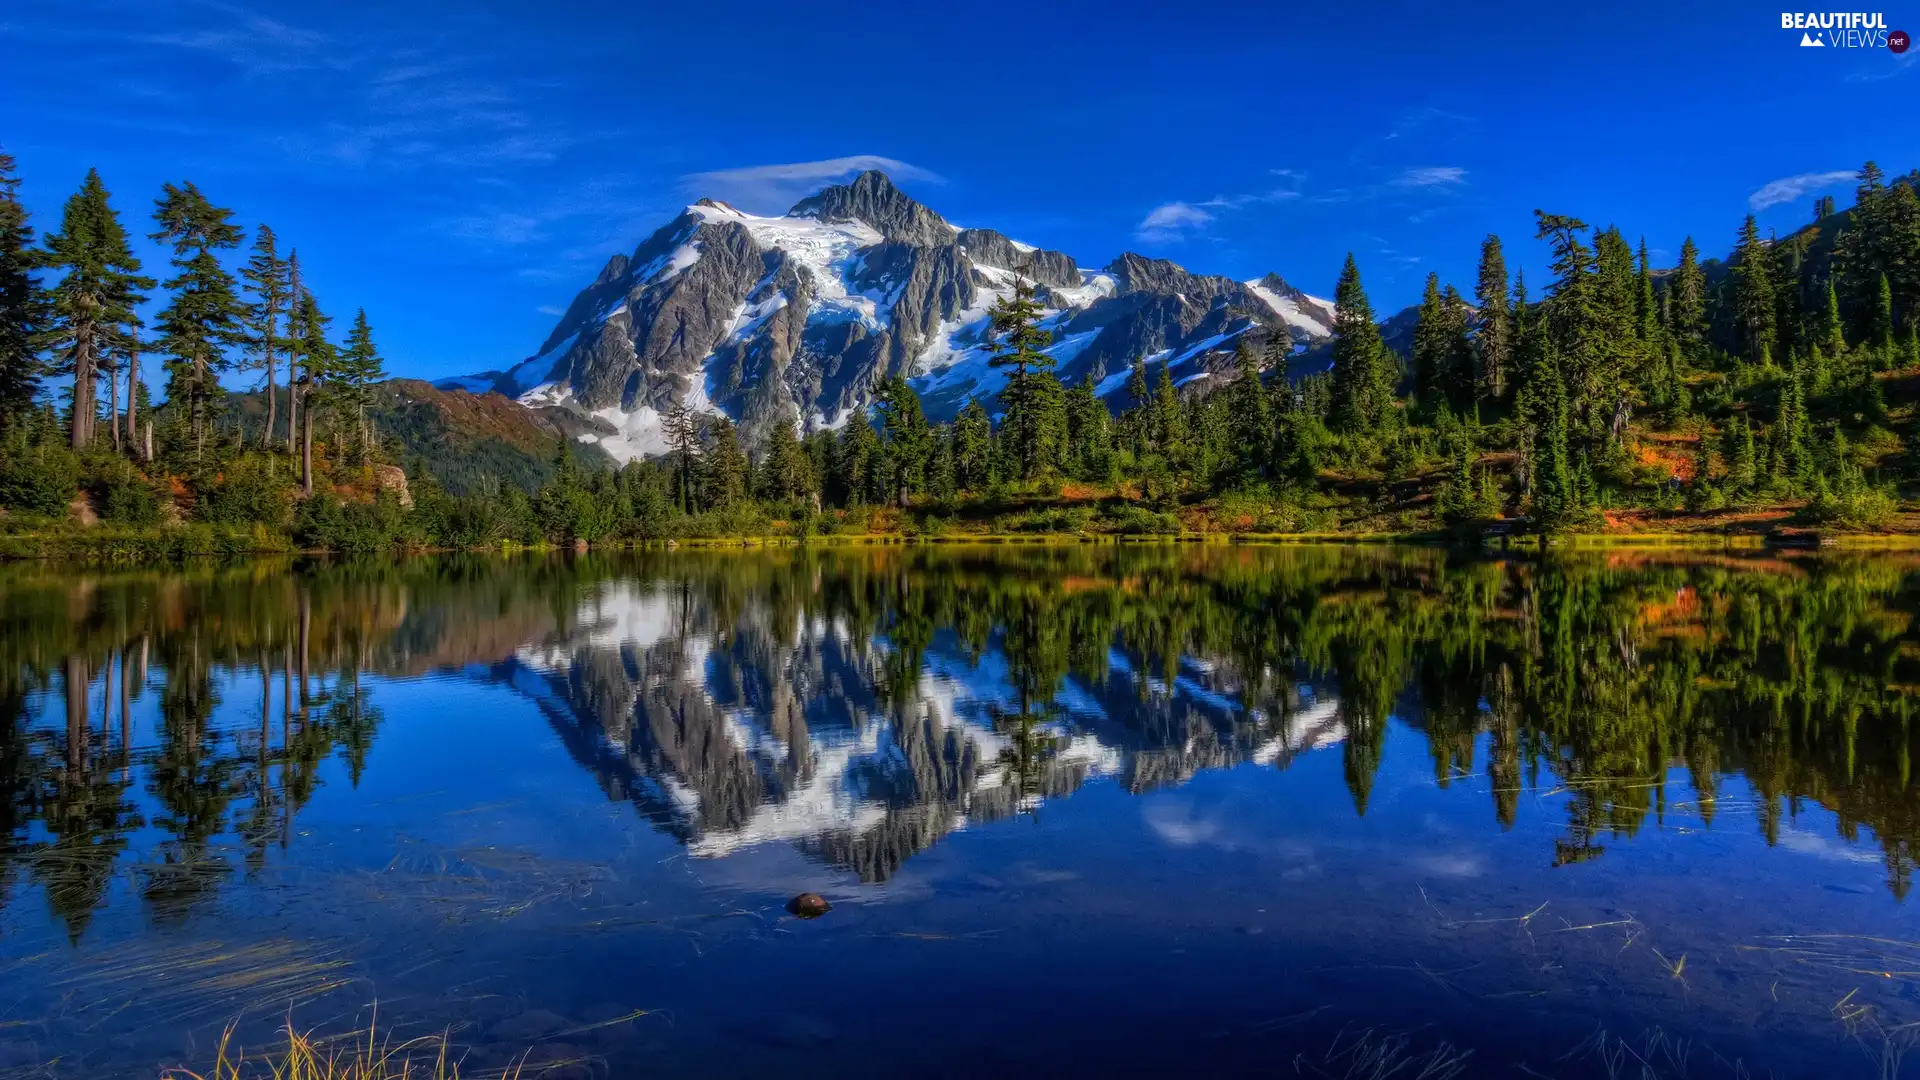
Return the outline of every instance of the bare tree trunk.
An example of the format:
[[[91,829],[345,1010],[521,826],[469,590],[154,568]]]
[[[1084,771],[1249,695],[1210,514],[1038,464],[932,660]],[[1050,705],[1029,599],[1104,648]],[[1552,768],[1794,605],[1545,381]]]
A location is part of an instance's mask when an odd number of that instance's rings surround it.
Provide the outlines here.
[[[302,422],[301,458],[302,462],[302,486],[303,494],[310,497],[314,492],[313,471],[313,414],[310,406],[303,413]]]
[[[131,683],[133,671],[126,648],[124,646],[119,650],[120,680],[120,735],[122,774],[123,783],[127,780],[131,759],[130,715],[131,705]]]
[[[301,408],[299,385],[294,381],[290,369],[289,376],[289,413],[287,429],[287,451],[290,456],[298,453],[298,434]]]
[[[126,428],[126,437],[129,446],[138,445],[137,408],[139,369],[138,363],[139,352],[138,347],[130,349],[128,356]]]
[[[273,328],[270,324],[268,328],[269,341],[265,353],[266,385],[266,399],[267,413],[261,446],[264,451],[271,446],[277,419],[277,398],[275,378],[276,370],[276,358],[270,342]]]
[[[153,437],[154,433],[153,424],[150,419],[146,424],[144,430],[144,440],[143,457],[146,462],[150,463],[154,460]]]
[[[122,434],[117,419],[119,415],[119,382],[117,372],[108,371],[110,417],[114,418],[114,422],[110,423],[115,452],[123,451]]]

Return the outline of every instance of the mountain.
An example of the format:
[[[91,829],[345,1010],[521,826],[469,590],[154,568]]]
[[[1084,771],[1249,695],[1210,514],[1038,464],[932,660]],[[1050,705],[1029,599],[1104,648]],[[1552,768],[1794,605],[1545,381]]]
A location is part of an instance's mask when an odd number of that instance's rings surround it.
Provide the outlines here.
[[[525,405],[567,416],[581,438],[621,461],[664,451],[663,415],[675,407],[726,414],[755,439],[776,424],[835,429],[866,406],[876,381],[901,372],[913,379],[931,419],[950,419],[969,399],[979,398],[995,412],[1005,376],[988,366],[987,310],[1012,291],[1018,273],[1036,284],[1058,372],[1069,383],[1090,378],[1104,397],[1118,399],[1134,358],[1167,363],[1182,386],[1229,376],[1234,348],[1242,337],[1262,348],[1273,334],[1285,334],[1291,351],[1302,352],[1330,336],[1333,308],[1271,274],[1251,282],[1193,274],[1174,263],[1126,253],[1099,270],[1083,269],[1065,253],[1037,249],[990,229],[960,229],[900,190],[884,173],[872,171],[799,201],[784,217],[755,217],[717,200],[700,199],[626,255],[613,255],[531,356],[511,369],[441,380],[442,390],[496,391]]]

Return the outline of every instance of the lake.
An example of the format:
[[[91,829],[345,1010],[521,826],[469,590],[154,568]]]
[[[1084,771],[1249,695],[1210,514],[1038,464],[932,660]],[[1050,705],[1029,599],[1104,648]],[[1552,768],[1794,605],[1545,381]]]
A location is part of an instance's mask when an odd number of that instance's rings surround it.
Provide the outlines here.
[[[190,566],[169,571],[0,565],[0,1077],[137,1076],[206,1063],[223,1027],[262,1045],[280,1025],[344,1032],[371,1020],[402,1035],[450,1029],[474,1077],[531,1054],[524,1076],[1292,1075],[1341,1077],[1896,1076],[1920,1018],[1920,930],[1910,896],[1920,815],[1914,720],[1920,689],[1920,556],[1633,551],[1473,556],[1415,547],[1137,546],[838,549]],[[805,890],[834,905],[811,921],[785,910]]]

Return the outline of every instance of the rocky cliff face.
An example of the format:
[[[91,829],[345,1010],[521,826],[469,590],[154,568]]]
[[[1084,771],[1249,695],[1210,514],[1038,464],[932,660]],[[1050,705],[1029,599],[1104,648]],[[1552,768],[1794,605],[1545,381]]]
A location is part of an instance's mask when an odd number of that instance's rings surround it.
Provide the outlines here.
[[[505,394],[527,405],[572,413],[590,440],[619,461],[663,452],[665,414],[679,408],[731,417],[753,441],[779,423],[805,430],[839,426],[865,409],[877,381],[901,373],[913,379],[933,420],[947,419],[976,397],[996,413],[1004,376],[988,365],[988,309],[1024,278],[1036,286],[1058,373],[1067,381],[1094,379],[1103,396],[1119,394],[1133,359],[1170,366],[1176,382],[1199,391],[1230,373],[1232,352],[1242,338],[1263,349],[1276,338],[1290,353],[1314,346],[1331,331],[1331,305],[1295,290],[1275,275],[1245,283],[1192,273],[1174,263],[1126,253],[1101,271],[1084,271],[1066,254],[1030,247],[990,229],[958,230],[875,171],[800,201],[785,217],[758,217],[704,198],[639,245],[631,255],[615,255],[573,302],[535,355],[510,370],[443,380],[442,388]]]

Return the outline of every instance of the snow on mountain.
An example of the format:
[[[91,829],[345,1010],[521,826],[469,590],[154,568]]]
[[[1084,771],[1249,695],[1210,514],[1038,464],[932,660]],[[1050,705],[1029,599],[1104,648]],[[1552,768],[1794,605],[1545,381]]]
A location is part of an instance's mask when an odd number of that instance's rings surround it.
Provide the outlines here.
[[[1093,378],[1103,396],[1120,393],[1135,358],[1167,364],[1179,384],[1205,386],[1230,372],[1236,343],[1284,333],[1294,350],[1322,342],[1331,332],[1333,306],[1292,288],[1274,274],[1246,283],[1191,273],[1173,263],[1127,253],[1102,270],[1085,270],[1063,253],[1036,248],[989,229],[958,229],[872,171],[803,200],[784,217],[758,217],[717,201],[701,199],[627,255],[614,255],[531,357],[508,370],[442,380],[442,389],[499,392],[531,406],[571,412],[586,430],[578,437],[625,461],[665,451],[664,419],[676,409],[727,416],[753,441],[777,423],[808,430],[836,427],[864,411],[879,380],[901,373],[914,381],[933,420],[946,420],[975,398],[997,413],[1006,375],[990,367],[989,310],[1023,279],[1035,287],[1057,372],[1067,383]]]

